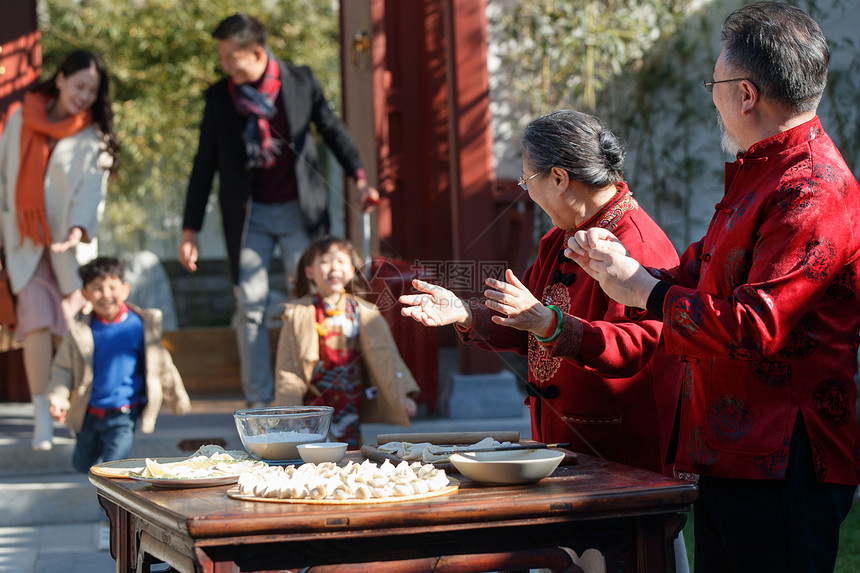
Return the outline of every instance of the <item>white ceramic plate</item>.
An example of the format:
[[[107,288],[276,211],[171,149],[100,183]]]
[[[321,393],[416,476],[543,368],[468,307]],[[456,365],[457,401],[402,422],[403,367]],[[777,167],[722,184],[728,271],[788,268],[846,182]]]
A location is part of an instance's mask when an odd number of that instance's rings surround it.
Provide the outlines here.
[[[96,475],[111,478],[129,478],[129,474],[142,472],[145,467],[145,459],[141,458],[128,459],[105,462],[92,466],[90,471]],[[180,457],[162,457],[153,459],[160,463],[168,463],[181,461],[188,458]]]
[[[564,452],[551,449],[532,449],[525,450],[490,452],[467,452],[450,455],[450,461],[460,474],[472,480],[481,483],[491,485],[503,485],[533,483],[550,475],[558,466],[564,457]]]
[[[194,487],[205,487],[235,483],[242,472],[254,467],[265,466],[263,462],[248,460],[222,460],[217,463],[239,464],[234,473],[226,474],[222,471],[212,471],[198,477],[174,477],[170,476],[158,477],[144,476],[140,474],[145,470],[146,459],[128,459],[94,465],[90,470],[93,474],[111,478],[122,478],[133,479],[146,482],[159,487],[181,488]],[[154,458],[160,464],[180,463],[188,460],[188,458]]]
[[[238,482],[238,475],[213,477],[191,478],[158,478],[146,477],[135,474],[129,474],[129,478],[140,481],[143,481],[157,487],[168,488],[187,488],[206,487],[226,485]]]

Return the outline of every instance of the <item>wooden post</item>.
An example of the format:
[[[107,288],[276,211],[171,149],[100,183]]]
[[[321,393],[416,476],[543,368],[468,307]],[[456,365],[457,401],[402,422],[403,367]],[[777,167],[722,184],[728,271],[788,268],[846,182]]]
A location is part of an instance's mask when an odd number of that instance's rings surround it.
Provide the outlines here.
[[[0,19],[0,133],[8,115],[22,98],[25,92],[38,80],[41,69],[41,53],[37,23],[35,0],[17,0],[2,8],[3,15]]]
[[[5,2],[0,19],[0,134],[9,115],[23,98],[24,94],[39,78],[41,70],[41,53],[36,13],[36,0],[17,0],[13,2]],[[0,401],[17,402],[25,402],[30,400],[29,390],[23,364],[21,349],[12,342],[13,334],[0,325],[0,395]]]

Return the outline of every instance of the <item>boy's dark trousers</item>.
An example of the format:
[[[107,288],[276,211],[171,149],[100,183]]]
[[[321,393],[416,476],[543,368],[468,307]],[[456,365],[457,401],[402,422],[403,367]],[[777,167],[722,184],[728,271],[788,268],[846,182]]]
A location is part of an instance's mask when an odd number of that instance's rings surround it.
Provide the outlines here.
[[[82,429],[76,436],[76,442],[72,462],[75,470],[82,473],[87,473],[92,465],[100,462],[113,461],[127,458],[133,443],[133,438],[140,412],[140,407],[136,405],[109,410],[88,409]]]

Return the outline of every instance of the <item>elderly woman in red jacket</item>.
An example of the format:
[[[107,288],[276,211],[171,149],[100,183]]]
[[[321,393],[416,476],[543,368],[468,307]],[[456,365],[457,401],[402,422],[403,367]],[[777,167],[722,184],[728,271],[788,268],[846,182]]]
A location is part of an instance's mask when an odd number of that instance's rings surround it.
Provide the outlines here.
[[[623,180],[624,145],[596,118],[576,111],[560,110],[530,121],[522,140],[523,174],[518,183],[551,218],[554,226],[541,240],[536,261],[528,268],[521,281],[508,269],[504,281],[487,278],[484,303],[462,300],[445,288],[416,280],[412,284],[421,294],[402,296],[403,314],[431,327],[454,323],[464,340],[490,350],[515,351],[528,356],[529,374],[527,403],[531,410],[532,438],[546,442],[570,442],[573,450],[654,471],[668,473],[667,452],[681,381],[679,360],[666,354],[661,341],[662,324],[657,320],[631,321],[624,306],[611,300],[579,266],[562,256],[568,239],[575,231],[596,226],[612,230],[636,256],[659,268],[676,265],[679,257],[669,239],[639,205]]]

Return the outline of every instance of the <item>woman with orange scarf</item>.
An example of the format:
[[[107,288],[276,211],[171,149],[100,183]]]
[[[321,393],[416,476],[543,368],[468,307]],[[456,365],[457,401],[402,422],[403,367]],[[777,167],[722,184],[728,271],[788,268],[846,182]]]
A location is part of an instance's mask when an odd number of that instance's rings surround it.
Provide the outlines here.
[[[80,50],[69,55],[54,76],[36,85],[24,98],[23,105],[10,116],[0,140],[0,247],[16,302],[16,339],[23,344],[24,365],[35,410],[33,449],[46,450],[52,447],[53,428],[44,394],[47,388],[55,343],[66,333],[70,321],[83,305],[77,266],[95,256],[94,239],[103,210],[108,172],[115,168],[118,149],[110,103],[107,71],[101,57],[91,52]]]

